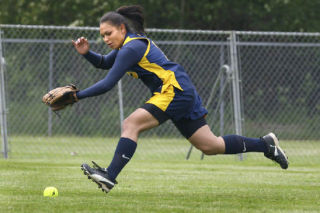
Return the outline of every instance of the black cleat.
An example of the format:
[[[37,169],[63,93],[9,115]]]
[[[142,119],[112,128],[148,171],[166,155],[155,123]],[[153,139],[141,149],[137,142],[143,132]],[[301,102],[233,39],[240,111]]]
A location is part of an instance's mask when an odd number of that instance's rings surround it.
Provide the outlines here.
[[[114,181],[109,178],[108,172],[106,168],[102,168],[95,163],[93,160],[92,162],[95,168],[91,168],[88,164],[82,164],[81,166],[81,170],[83,170],[84,174],[88,176],[88,179],[90,179],[98,185],[98,188],[101,188],[103,192],[109,193],[108,192],[115,186],[113,185],[117,184],[117,181]]]
[[[266,144],[267,148],[267,152],[264,153],[265,157],[266,157],[276,162],[280,165],[282,169],[287,169],[288,167],[289,161],[288,163],[288,158],[283,150],[280,148],[278,139],[274,133],[270,133],[262,137],[262,139]]]

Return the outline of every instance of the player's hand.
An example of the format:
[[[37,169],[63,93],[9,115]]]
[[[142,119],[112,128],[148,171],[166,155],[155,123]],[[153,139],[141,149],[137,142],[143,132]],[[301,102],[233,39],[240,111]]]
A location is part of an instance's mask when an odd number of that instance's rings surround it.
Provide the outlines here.
[[[72,42],[74,46],[78,53],[84,55],[82,54],[86,54],[89,50],[90,48],[89,43],[87,39],[83,37],[79,38],[76,41],[72,40]]]

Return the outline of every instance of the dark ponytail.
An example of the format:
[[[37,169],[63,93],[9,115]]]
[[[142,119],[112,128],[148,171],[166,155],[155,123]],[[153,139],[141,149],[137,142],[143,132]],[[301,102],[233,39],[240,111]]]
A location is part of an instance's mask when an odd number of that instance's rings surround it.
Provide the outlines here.
[[[134,5],[130,6],[123,6],[117,9],[116,12],[109,12],[104,15],[100,20],[100,24],[108,21],[112,23],[112,24],[116,26],[121,26],[119,25],[124,24],[126,27],[127,31],[136,33],[140,34],[144,34],[144,20],[143,9],[141,6],[137,5]]]

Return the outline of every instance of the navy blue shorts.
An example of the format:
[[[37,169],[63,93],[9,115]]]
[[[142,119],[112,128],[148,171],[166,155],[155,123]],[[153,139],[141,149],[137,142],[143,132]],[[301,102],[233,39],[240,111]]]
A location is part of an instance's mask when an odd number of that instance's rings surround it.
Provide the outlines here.
[[[208,112],[202,105],[201,99],[195,90],[193,89],[182,91],[171,86],[166,91],[161,93],[155,92],[153,96],[141,107],[146,110],[154,116],[159,122],[161,124],[170,118],[183,136],[187,138],[191,137],[194,132],[202,126],[206,125],[205,116]]]

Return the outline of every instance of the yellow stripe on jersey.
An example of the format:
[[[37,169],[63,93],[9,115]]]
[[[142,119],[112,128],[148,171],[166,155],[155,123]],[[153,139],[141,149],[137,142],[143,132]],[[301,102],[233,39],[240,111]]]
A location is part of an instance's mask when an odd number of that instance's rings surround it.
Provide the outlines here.
[[[137,37],[131,38],[128,36],[125,40],[123,45],[124,45],[129,42],[136,39],[144,39],[148,41],[148,45],[146,51],[144,55],[138,64],[138,65],[144,69],[153,73],[159,77],[162,81],[163,82],[163,86],[162,91],[163,91],[169,86],[167,85],[172,85],[182,91],[184,91],[183,90],[176,79],[175,76],[174,72],[170,70],[166,70],[162,67],[155,63],[152,63],[148,61],[147,57],[146,57],[150,50],[150,41],[146,38],[141,37]]]
[[[155,92],[154,95],[145,103],[149,103],[154,105],[161,109],[163,111],[165,111],[168,107],[169,105],[172,101],[175,95],[174,89],[173,85],[169,85],[166,90],[166,91],[159,93],[160,92]]]
[[[138,74],[136,72],[130,71],[131,72],[127,72],[127,74],[137,79],[138,79]]]
[[[136,39],[144,39],[148,41],[148,45],[143,57],[142,58],[138,63],[139,66],[144,69],[155,74],[157,77],[161,79],[163,83],[161,91],[161,94],[157,92],[153,94],[155,95],[146,103],[151,103],[155,105],[161,109],[161,110],[165,111],[173,99],[174,95],[175,95],[174,91],[174,87],[182,91],[184,91],[183,90],[180,85],[176,79],[174,72],[170,70],[166,70],[162,67],[155,63],[151,63],[147,58],[147,56],[150,50],[151,45],[149,39],[141,37],[137,37],[131,38],[128,36],[125,40],[123,44],[124,45],[129,42]],[[129,72],[129,74],[136,76],[138,75],[134,72]]]

